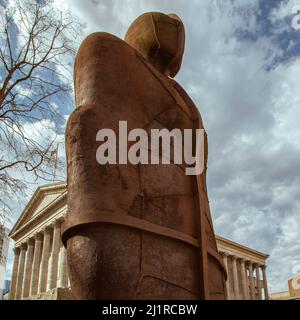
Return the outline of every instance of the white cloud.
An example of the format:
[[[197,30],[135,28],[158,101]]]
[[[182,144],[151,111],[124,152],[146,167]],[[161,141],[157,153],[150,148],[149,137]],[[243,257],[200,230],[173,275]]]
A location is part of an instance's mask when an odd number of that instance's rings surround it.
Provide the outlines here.
[[[279,5],[277,6],[271,11],[270,18],[273,23],[278,21],[283,20],[292,16],[292,10],[295,5],[300,5],[299,0],[286,0],[288,1],[283,1],[277,4]]]

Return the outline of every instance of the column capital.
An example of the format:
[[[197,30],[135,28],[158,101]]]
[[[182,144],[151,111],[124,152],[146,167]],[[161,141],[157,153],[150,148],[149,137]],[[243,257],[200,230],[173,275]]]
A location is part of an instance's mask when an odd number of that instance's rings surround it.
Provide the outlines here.
[[[235,261],[239,258],[237,256],[233,255],[232,254],[231,258],[234,262]]]
[[[53,224],[54,228],[60,228],[62,222],[63,221],[59,218],[55,220]]]
[[[228,257],[228,253],[221,251],[220,252],[221,256],[224,257]]]
[[[27,243],[25,242],[23,243],[22,243],[20,247],[21,247],[21,250],[26,250],[27,248]]]
[[[250,260],[246,260],[246,264],[250,267],[250,266],[253,267],[254,263],[254,262]]]
[[[37,241],[41,241],[43,237],[43,234],[41,232],[37,232],[34,236],[34,239]]]
[[[27,241],[27,245],[29,246],[33,246],[34,244],[34,238],[29,238]]]
[[[262,266],[261,264],[261,268],[264,272],[267,268],[267,265],[263,264]]]
[[[51,229],[53,229],[49,226],[45,226],[42,230],[44,234],[50,234],[51,233]]]
[[[14,247],[13,250],[15,255],[19,255],[20,253],[20,247],[18,246],[19,247]]]
[[[256,268],[258,268],[262,265],[260,263],[256,262],[255,261],[254,266]]]

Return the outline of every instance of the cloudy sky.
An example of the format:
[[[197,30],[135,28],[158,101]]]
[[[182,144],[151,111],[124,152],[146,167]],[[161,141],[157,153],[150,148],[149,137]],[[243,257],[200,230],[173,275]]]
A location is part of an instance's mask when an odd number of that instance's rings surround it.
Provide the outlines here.
[[[188,92],[198,107],[202,115],[208,135],[209,143],[208,186],[211,209],[217,234],[263,252],[270,254],[268,261],[269,292],[287,290],[287,279],[300,271],[300,203],[300,115],[299,111],[300,95],[300,30],[294,30],[291,25],[293,4],[300,4],[300,0],[291,1],[251,0],[223,1],[199,0],[84,0],[54,0],[54,6],[68,6],[72,12],[83,24],[83,35],[98,31],[106,31],[123,38],[130,23],[139,15],[148,11],[160,11],[166,13],[175,13],[181,17],[185,26],[186,34],[186,45],[183,65],[176,79]],[[68,115],[74,106],[60,106],[62,114]],[[79,45],[83,38],[78,38]]]

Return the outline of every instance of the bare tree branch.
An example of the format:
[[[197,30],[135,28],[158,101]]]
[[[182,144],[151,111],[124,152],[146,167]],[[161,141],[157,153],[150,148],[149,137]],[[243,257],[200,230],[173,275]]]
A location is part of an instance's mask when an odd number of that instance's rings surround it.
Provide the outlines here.
[[[75,52],[74,43],[81,30],[80,26],[68,12],[61,11],[54,7],[51,1],[43,1],[29,0],[25,1],[15,0],[12,5],[0,14],[0,220],[8,219],[12,209],[9,204],[9,199],[24,191],[27,185],[17,173],[30,173],[37,179],[52,181],[53,177],[53,168],[61,168],[62,164],[53,155],[56,149],[56,125],[64,120],[61,114],[57,109],[56,105],[64,105],[70,97],[71,89],[71,78],[70,69],[65,64],[72,59]],[[43,129],[49,123],[49,135],[40,139],[44,132],[39,132],[38,126],[43,122]]]

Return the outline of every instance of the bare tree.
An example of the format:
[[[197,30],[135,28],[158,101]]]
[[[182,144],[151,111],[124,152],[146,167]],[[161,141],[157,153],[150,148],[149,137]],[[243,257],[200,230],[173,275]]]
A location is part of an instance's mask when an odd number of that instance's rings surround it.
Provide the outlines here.
[[[80,26],[69,13],[56,8],[51,1],[16,0],[0,14],[0,220],[7,220],[11,214],[10,199],[25,190],[27,183],[23,180],[31,174],[37,179],[53,181],[53,170],[62,165],[58,160],[55,127],[64,120],[57,107],[66,104],[70,94],[70,68],[68,62],[74,53],[74,45],[76,38],[79,34]],[[48,130],[45,135],[45,126]]]

